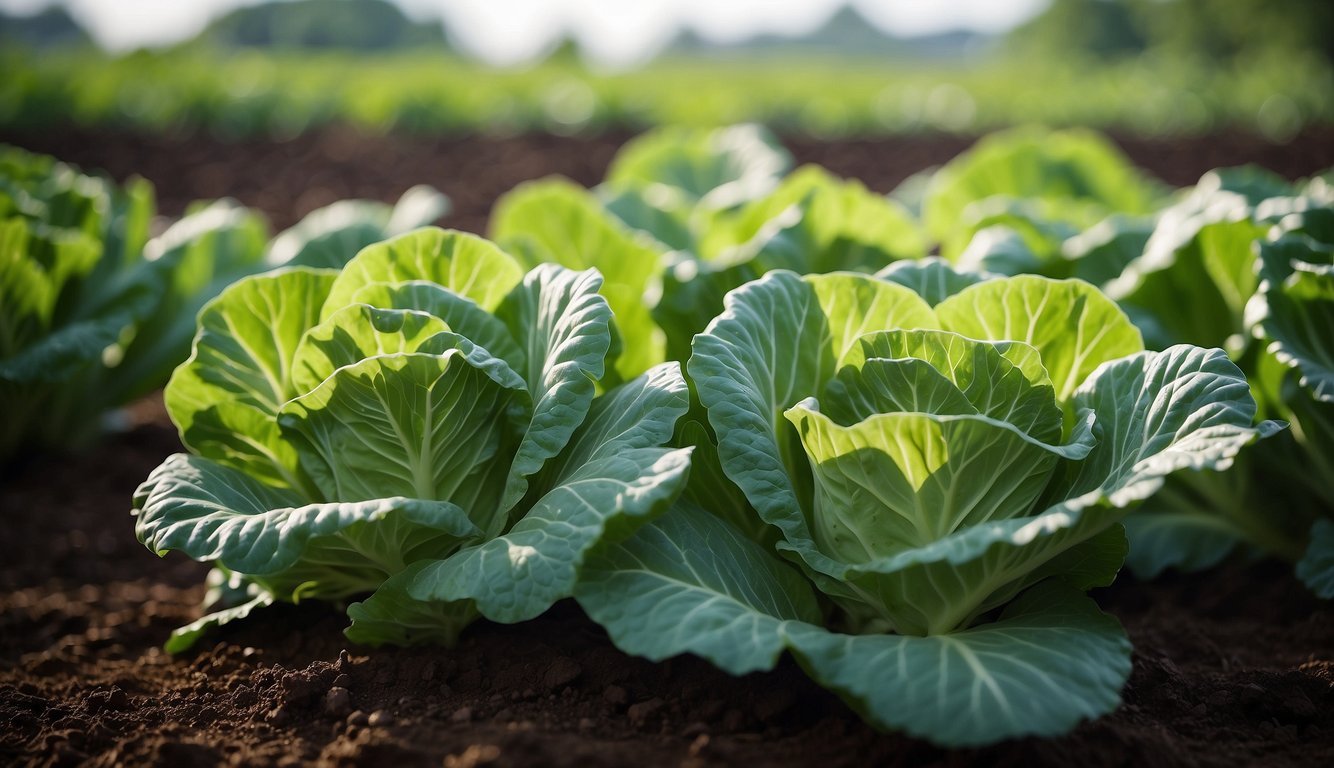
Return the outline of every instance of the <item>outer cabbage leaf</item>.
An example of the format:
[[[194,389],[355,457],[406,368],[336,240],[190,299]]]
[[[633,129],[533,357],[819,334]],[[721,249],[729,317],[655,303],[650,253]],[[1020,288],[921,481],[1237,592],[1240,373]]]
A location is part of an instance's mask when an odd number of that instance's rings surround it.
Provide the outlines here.
[[[693,506],[679,505],[622,543],[602,547],[590,558],[575,594],[580,603],[623,650],[658,661],[684,652],[699,655],[734,675],[771,668],[787,648],[817,681],[837,692],[878,727],[904,730],[946,746],[972,746],[1025,735],[1055,735],[1114,709],[1130,669],[1130,645],[1118,623],[1070,586],[1053,582],[1040,584],[1009,605],[999,620],[961,632],[932,637],[838,634],[819,627],[819,613],[808,584],[794,571],[725,522]]]
[[[724,472],[719,458],[716,438],[708,427],[706,415],[696,400],[692,400],[692,412],[678,423],[674,445],[692,448],[691,469],[687,485],[681,496],[682,501],[709,509],[755,541],[773,544],[777,539],[777,531],[760,519],[741,490]]]
[[[1311,539],[1306,552],[1297,565],[1297,576],[1318,596],[1324,599],[1334,599],[1334,521],[1323,519],[1316,522],[1311,531]]]
[[[1136,511],[1124,523],[1131,546],[1125,565],[1141,580],[1155,579],[1169,569],[1192,572],[1215,567],[1244,542],[1244,533],[1233,526],[1225,517],[1188,511],[1178,512],[1161,509],[1156,505]]]
[[[1120,704],[1120,691],[1131,673],[1130,643],[1116,619],[1099,612],[1093,601],[1065,584],[1049,582],[1034,587],[1009,604],[996,621],[959,632],[936,636],[843,635],[800,624],[787,629],[792,653],[815,680],[838,693],[873,725],[901,730],[948,747],[978,746],[1020,736],[1056,736],[1067,732],[1080,722],[1112,712]]]
[[[670,439],[677,420],[689,406],[685,383],[677,364],[665,364],[599,398],[564,452],[535,480],[531,495],[535,500],[513,526],[502,535],[443,559],[420,562],[389,580],[370,599],[349,608],[353,624],[346,633],[353,641],[373,644],[453,641],[461,619],[470,610],[497,621],[512,622],[534,617],[561,598],[570,596],[587,552],[606,536],[621,538],[666,509],[685,486],[690,450],[658,448]]]
[[[261,485],[243,472],[197,457],[177,453],[154,471],[135,493],[136,536],[148,547],[159,554],[178,549],[196,560],[216,562],[258,584],[270,594],[290,600],[303,596],[337,598],[371,590],[414,559],[448,551],[481,533],[462,510],[449,502],[393,497],[354,502],[306,503],[297,492]]]
[[[1255,307],[1250,310],[1256,324],[1256,332],[1272,340],[1270,348],[1278,361],[1296,370],[1301,384],[1317,402],[1334,403],[1334,287],[1334,266],[1299,264],[1297,269],[1279,286],[1266,290]]]
[[[604,362],[611,344],[612,311],[598,292],[602,284],[597,271],[574,272],[551,265],[542,265],[530,272],[496,312],[517,339],[525,340],[527,348],[524,374],[533,406],[532,417],[513,460],[497,524],[510,514],[528,490],[528,477],[537,474],[547,461],[560,453],[586,415],[594,396],[595,383],[604,377]]]
[[[1105,363],[1074,393],[1074,406],[1098,414],[1094,432],[1099,441],[1085,461],[1068,467],[1067,477],[1059,487],[1066,498],[1096,490],[1118,507],[1142,500],[1159,489],[1165,476],[1181,470],[1226,470],[1242,447],[1284,428],[1279,422],[1265,422],[1253,427],[1256,408],[1246,378],[1222,350],[1179,345],[1160,352],[1145,352]]]
[[[247,618],[253,611],[272,605],[274,601],[272,596],[264,592],[260,592],[244,602],[209,613],[186,625],[173,630],[164,648],[170,655],[186,651],[208,632],[218,627]]]
[[[615,644],[624,651],[658,661],[683,653],[694,653],[734,675],[773,668],[786,645],[785,628],[793,622],[821,623],[821,611],[809,581],[729,523],[692,504],[682,502],[623,542],[602,545],[589,557],[574,595],[588,615],[608,630]]]

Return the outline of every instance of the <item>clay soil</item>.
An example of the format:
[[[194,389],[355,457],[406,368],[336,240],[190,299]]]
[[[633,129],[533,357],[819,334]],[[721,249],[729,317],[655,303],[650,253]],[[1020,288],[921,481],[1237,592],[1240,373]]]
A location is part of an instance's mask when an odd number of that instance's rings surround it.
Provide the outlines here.
[[[514,627],[477,623],[455,649],[365,649],[347,644],[337,609],[316,605],[276,608],[208,635],[193,651],[172,658],[159,649],[171,629],[197,617],[204,567],[176,556],[157,558],[136,543],[127,510],[133,488],[179,444],[157,398],[130,408],[123,429],[85,456],[31,458],[0,479],[0,764],[65,765],[635,765],[643,768],[672,765],[1334,765],[1334,608],[1311,598],[1280,563],[1233,563],[1217,572],[1140,584],[1126,576],[1095,596],[1124,623],[1135,645],[1134,670],[1119,710],[1060,739],[1016,741],[977,751],[941,751],[921,742],[869,729],[837,699],[810,683],[789,660],[772,672],[733,679],[690,657],[655,665],[623,655],[573,604],[561,603],[542,618]],[[559,172],[585,183],[596,182],[621,138],[376,139],[329,131],[286,143],[223,144],[206,138],[172,139],[69,133],[1,138],[120,176],[141,172],[157,185],[164,213],[179,213],[190,199],[228,194],[266,211],[278,227],[337,197],[393,198],[413,183],[431,183],[452,196],[456,213],[444,223],[479,231],[495,196],[523,179]],[[1170,182],[1188,184],[1209,167],[1255,160],[1292,178],[1334,165],[1334,134],[1326,132],[1280,147],[1239,135],[1183,143],[1121,141],[1132,157]],[[912,171],[949,159],[968,140],[922,139],[836,143],[788,142],[797,156],[886,191]]]

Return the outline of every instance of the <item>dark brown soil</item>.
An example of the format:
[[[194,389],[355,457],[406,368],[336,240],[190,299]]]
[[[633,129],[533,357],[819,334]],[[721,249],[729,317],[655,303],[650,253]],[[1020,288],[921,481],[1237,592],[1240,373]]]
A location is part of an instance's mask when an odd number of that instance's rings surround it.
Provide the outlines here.
[[[149,399],[134,409],[136,425],[88,456],[34,461],[0,489],[6,535],[0,538],[0,764],[292,765],[557,765],[987,765],[1330,765],[1334,760],[1334,609],[1311,598],[1281,565],[1263,564],[1144,585],[1128,581],[1101,593],[1102,604],[1124,622],[1136,646],[1135,667],[1121,710],[1062,739],[1019,741],[979,751],[944,752],[910,739],[875,732],[787,661],[775,672],[734,679],[691,657],[656,665],[625,656],[572,604],[562,604],[535,621],[513,626],[476,624],[457,649],[370,650],[350,646],[340,634],[345,622],[334,608],[317,605],[277,608],[209,635],[196,650],[174,658],[158,650],[170,629],[197,616],[203,567],[175,556],[157,559],[134,540],[127,502],[135,485],[178,445],[159,403]]]
[[[369,650],[347,645],[337,610],[317,605],[278,608],[205,637],[197,649],[174,659],[158,649],[172,628],[196,617],[204,568],[176,556],[157,558],[136,543],[127,511],[132,490],[178,443],[156,399],[134,407],[128,429],[85,457],[34,460],[0,480],[0,764],[67,765],[555,765],[1014,765],[1334,765],[1334,608],[1311,598],[1281,564],[1234,565],[1218,572],[1141,585],[1127,579],[1098,595],[1104,606],[1124,622],[1136,647],[1134,672],[1119,711],[1060,740],[1012,742],[981,751],[945,752],[903,737],[876,733],[787,661],[774,672],[733,679],[690,657],[656,665],[624,656],[573,604],[561,604],[543,617],[519,626],[474,625],[457,649]],[[494,197],[522,179],[558,172],[593,184],[622,138],[384,139],[331,131],[281,144],[66,133],[3,138],[123,177],[138,171],[157,184],[164,213],[179,213],[189,199],[229,194],[268,213],[279,227],[335,197],[392,198],[414,183],[432,183],[454,197],[456,226],[480,231]],[[1293,178],[1334,164],[1334,134],[1324,133],[1285,147],[1234,135],[1190,143],[1122,142],[1133,157],[1170,182],[1187,184],[1211,166],[1254,160]],[[913,171],[946,160],[969,142],[937,138],[823,144],[789,141],[797,157],[886,190]]]
[[[156,184],[162,213],[176,217],[194,200],[229,196],[267,213],[277,229],[289,226],[310,211],[339,199],[364,198],[392,201],[413,184],[427,183],[448,194],[455,210],[444,223],[467,231],[484,232],[493,200],[523,180],[559,173],[590,187],[600,181],[613,154],[630,135],[613,133],[592,137],[523,136],[428,138],[408,136],[367,136],[332,127],[287,141],[249,140],[228,143],[205,135],[171,137],[73,130],[26,134],[0,134],[0,141],[47,153],[90,169],[101,168],[119,180],[138,173]],[[1334,127],[1313,128],[1290,143],[1276,144],[1250,134],[1232,133],[1191,140],[1120,137],[1116,140],[1133,160],[1168,183],[1179,186],[1191,185],[1208,169],[1253,162],[1293,179],[1334,166]],[[972,138],[941,135],[865,139],[831,143],[796,137],[783,139],[799,163],[817,163],[842,176],[858,178],[876,191],[888,192],[913,173],[945,162],[972,144]]]

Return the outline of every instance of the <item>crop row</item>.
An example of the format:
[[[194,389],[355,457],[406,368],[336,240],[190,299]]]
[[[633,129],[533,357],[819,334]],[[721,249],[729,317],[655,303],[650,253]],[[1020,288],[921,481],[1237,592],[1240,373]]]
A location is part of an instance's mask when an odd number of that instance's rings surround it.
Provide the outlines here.
[[[443,55],[407,54],[387,56],[235,54],[182,49],[112,58],[96,54],[0,52],[0,125],[31,130],[70,124],[163,131],[206,128],[226,138],[259,134],[293,135],[316,126],[339,122],[374,131],[461,132],[572,131],[682,124],[708,126],[756,120],[779,129],[828,136],[940,131],[971,134],[1017,124],[1086,125],[1142,134],[1194,135],[1236,126],[1284,141],[1308,125],[1334,122],[1334,109],[1324,95],[1334,90],[1334,75],[1326,61],[1294,54],[1248,59],[1229,66],[1183,58],[1144,58],[1116,63],[1042,59],[1010,61],[985,67],[906,67],[869,59],[663,60],[634,73],[598,73],[558,59],[526,70],[497,70]]]
[[[141,542],[213,564],[210,614],[173,634],[168,650],[183,651],[210,629],[281,601],[319,599],[346,606],[349,639],[368,645],[454,642],[474,620],[521,622],[572,596],[623,650],[656,660],[691,652],[734,674],[772,668],[785,652],[872,723],[956,747],[1059,732],[1116,708],[1132,662],[1126,633],[1084,593],[1111,582],[1125,563],[1141,575],[1212,566],[1236,550],[1288,558],[1314,593],[1334,598],[1334,451],[1334,192],[1325,176],[1293,184],[1254,168],[1214,170],[1191,189],[1172,191],[1144,176],[1094,133],[1024,130],[997,135],[885,197],[814,167],[798,168],[764,130],[745,125],[715,130],[662,129],[627,144],[594,190],[557,178],[525,183],[496,202],[489,239],[426,226],[446,209],[439,194],[418,188],[396,205],[339,202],[269,241],[261,218],[232,202],[203,206],[150,240],[151,190],[140,180],[122,187],[15,149],[0,155],[0,379],[7,453],[71,446],[96,434],[100,413],[165,383],[165,404],[189,452],[168,457],[132,500]]]

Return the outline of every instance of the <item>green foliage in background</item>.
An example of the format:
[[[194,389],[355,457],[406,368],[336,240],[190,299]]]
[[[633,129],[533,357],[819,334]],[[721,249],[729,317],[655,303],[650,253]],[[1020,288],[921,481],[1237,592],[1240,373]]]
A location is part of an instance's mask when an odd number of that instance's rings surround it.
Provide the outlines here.
[[[1173,477],[1126,522],[1131,542],[1128,565],[1147,579],[1169,569],[1196,570],[1213,566],[1237,550],[1254,549],[1297,563],[1297,572],[1319,596],[1334,597],[1334,561],[1328,546],[1334,495],[1334,389],[1329,385],[1334,335],[1330,277],[1334,255],[1334,191],[1324,176],[1293,183],[1255,166],[1210,170],[1195,186],[1167,195],[1091,135],[1016,132],[987,138],[931,176],[923,205],[927,224],[942,220],[943,251],[957,266],[1005,274],[1037,273],[1055,278],[1077,277],[1099,284],[1135,321],[1151,350],[1186,343],[1222,349],[1241,367],[1265,416],[1290,422],[1292,428],[1236,456],[1236,466],[1221,474],[1184,473]],[[1116,196],[1090,194],[1093,180],[1108,184]],[[960,184],[959,178],[983,178],[987,184]]]
[[[1334,61],[1334,38],[1328,32],[1334,25],[1334,6],[1323,0],[1053,0],[1045,11],[1006,35],[1005,44],[1022,54],[1066,58],[1073,56],[1109,59],[1138,55],[1151,51],[1217,62],[1233,62],[1267,56],[1274,52],[1297,51]]]
[[[360,247],[406,229],[436,220],[448,206],[445,198],[425,186],[409,190],[396,207],[369,201],[344,201],[314,212],[270,242],[268,225],[263,216],[228,200],[196,204],[156,237],[149,237],[154,214],[153,188],[140,178],[122,186],[40,155],[0,145],[0,398],[5,404],[5,417],[0,426],[0,466],[20,450],[57,451],[83,448],[103,432],[103,414],[164,385],[174,368],[187,357],[199,308],[234,280],[249,274],[284,265],[338,266]]]
[[[1334,69],[1320,56],[1277,50],[1233,64],[1157,54],[1111,62],[1015,58],[989,61],[987,65],[915,64],[859,58],[708,59],[664,58],[631,73],[600,73],[559,57],[525,69],[499,70],[442,53],[410,52],[370,55],[239,52],[227,56],[205,48],[164,51],[140,52],[114,59],[95,53],[49,52],[37,57],[16,49],[0,53],[0,126],[21,130],[71,124],[165,131],[204,129],[228,138],[260,134],[291,135],[329,123],[345,123],[370,132],[501,133],[538,130],[565,133],[665,125],[717,126],[746,121],[761,122],[777,131],[832,136],[940,131],[972,134],[1017,124],[1081,125],[1144,134],[1200,134],[1235,125],[1283,140],[1307,125],[1334,122]]]

